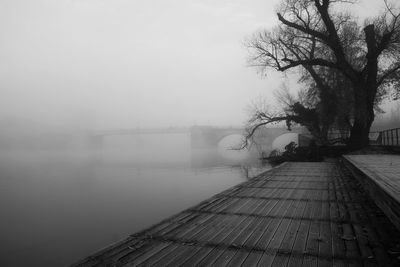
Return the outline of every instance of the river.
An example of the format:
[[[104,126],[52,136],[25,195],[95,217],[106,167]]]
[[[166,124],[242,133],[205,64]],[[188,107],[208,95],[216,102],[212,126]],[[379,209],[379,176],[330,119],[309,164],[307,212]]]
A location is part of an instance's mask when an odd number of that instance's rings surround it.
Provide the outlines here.
[[[59,150],[14,150],[0,151],[0,201],[1,221],[0,266],[64,266],[90,254],[101,248],[132,234],[230,187],[247,180],[259,173],[270,168],[255,160],[244,159],[242,154],[237,157],[230,152],[222,156],[217,152],[222,149],[194,151],[190,149],[189,137],[185,135],[134,138],[130,137],[114,137],[104,142],[103,148],[99,151],[89,151],[81,147]]]

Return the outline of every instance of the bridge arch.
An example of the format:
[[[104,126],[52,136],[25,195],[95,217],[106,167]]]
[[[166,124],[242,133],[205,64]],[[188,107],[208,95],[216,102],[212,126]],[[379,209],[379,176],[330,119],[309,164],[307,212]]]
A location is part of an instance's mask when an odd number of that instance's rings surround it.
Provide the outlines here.
[[[192,148],[217,148],[220,141],[227,136],[232,135],[239,134],[239,135],[243,134],[243,128],[220,128],[208,126],[192,126],[191,129],[191,144]]]
[[[250,156],[250,152],[247,150],[242,150],[234,149],[239,147],[244,137],[243,134],[233,133],[234,134],[229,134],[222,137],[219,141],[217,145],[218,154],[222,157],[227,160],[236,161],[242,161],[246,159]]]
[[[285,151],[285,146],[292,142],[294,142],[297,146],[299,143],[299,133],[289,132],[285,133],[284,133],[276,137],[272,142],[271,146],[273,150]]]
[[[235,134],[243,134],[244,130],[243,128],[221,128],[206,126],[195,126],[191,128],[191,144],[192,148],[198,149],[207,148],[217,148],[219,143],[224,137]],[[286,133],[305,133],[307,132],[303,127],[293,128],[290,132],[284,127],[276,127],[274,128],[263,128],[259,131],[255,137],[257,143],[261,146],[260,150],[267,152],[272,151],[272,144],[275,139],[279,136]]]

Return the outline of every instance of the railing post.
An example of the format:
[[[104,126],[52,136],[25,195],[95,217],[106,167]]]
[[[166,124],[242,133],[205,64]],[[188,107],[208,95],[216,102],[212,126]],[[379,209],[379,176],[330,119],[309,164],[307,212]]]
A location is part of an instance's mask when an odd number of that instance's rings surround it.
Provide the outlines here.
[[[383,141],[384,139],[383,145],[386,146],[386,145],[387,139],[386,141],[387,136],[387,132],[385,131],[383,131]]]
[[[400,128],[395,128],[393,129],[384,130],[379,132],[377,133],[379,133],[377,141],[381,146],[400,146]]]
[[[394,143],[394,139],[395,133],[394,135],[394,130],[391,130],[391,136],[392,134],[391,140],[392,138],[392,144],[391,144],[393,147]]]
[[[389,140],[390,140],[390,136],[389,131],[386,131],[386,146],[389,146],[390,145]]]
[[[389,131],[386,131],[386,140],[385,145],[388,146],[389,146]]]

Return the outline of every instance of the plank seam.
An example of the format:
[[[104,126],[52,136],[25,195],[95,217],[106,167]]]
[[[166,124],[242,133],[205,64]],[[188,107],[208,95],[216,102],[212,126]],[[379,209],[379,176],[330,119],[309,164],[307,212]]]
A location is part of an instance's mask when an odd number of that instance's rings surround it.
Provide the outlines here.
[[[193,209],[189,211],[193,213],[206,214],[210,214],[226,216],[236,216],[253,217],[263,219],[263,218],[278,219],[289,219],[298,220],[311,221],[326,222],[330,222],[340,224],[352,224],[361,226],[374,225],[367,221],[360,221],[344,220],[346,219],[341,220],[337,220],[329,218],[302,218],[301,216],[295,217],[297,216],[288,216],[282,215],[284,216],[276,215],[264,215],[251,213],[233,212],[229,212],[219,211],[219,212],[204,210],[197,210]],[[131,236],[134,237],[134,235]]]
[[[150,236],[144,236],[142,240],[149,241],[171,243],[184,246],[189,246],[206,247],[216,249],[226,250],[227,249],[232,250],[236,250],[246,252],[254,252],[265,253],[269,255],[281,255],[302,258],[305,256],[315,257],[331,261],[336,260],[345,260],[354,262],[358,262],[371,261],[368,257],[356,256],[337,255],[319,254],[318,252],[304,251],[297,251],[278,248],[268,248],[264,249],[256,246],[240,245],[234,244],[218,243],[207,241],[202,241],[186,239],[180,239],[163,237],[163,236],[152,235]]]
[[[254,196],[228,195],[222,194],[217,197],[233,198],[244,199],[248,199],[248,198],[252,199],[265,200],[275,200],[279,201],[284,200],[297,201],[316,202],[341,203],[343,204],[348,203],[357,204],[361,204],[364,202],[356,201],[347,201],[341,200],[335,199],[337,200],[331,200],[325,199],[325,200],[309,198],[300,198],[270,197]]]

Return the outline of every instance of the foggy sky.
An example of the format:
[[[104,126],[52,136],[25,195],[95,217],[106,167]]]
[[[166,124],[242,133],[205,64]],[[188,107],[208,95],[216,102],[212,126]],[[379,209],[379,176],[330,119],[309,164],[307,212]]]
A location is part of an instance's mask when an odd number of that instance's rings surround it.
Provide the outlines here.
[[[278,23],[274,12],[277,0],[93,0],[0,0],[0,117],[24,118],[51,124],[66,125],[82,124],[98,128],[160,127],[202,125],[241,125],[246,119],[245,108],[251,100],[261,95],[272,99],[272,91],[280,85],[283,80],[282,75],[273,71],[264,79],[253,69],[246,66],[246,51],[243,45],[244,39],[252,33],[262,28],[269,28]],[[364,14],[377,10],[382,0],[364,0],[357,11]]]

